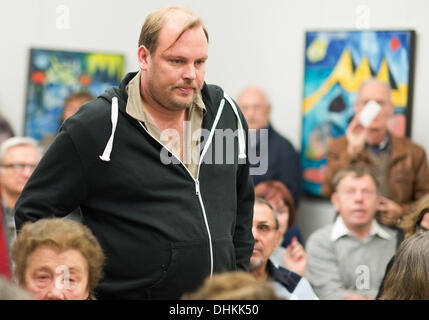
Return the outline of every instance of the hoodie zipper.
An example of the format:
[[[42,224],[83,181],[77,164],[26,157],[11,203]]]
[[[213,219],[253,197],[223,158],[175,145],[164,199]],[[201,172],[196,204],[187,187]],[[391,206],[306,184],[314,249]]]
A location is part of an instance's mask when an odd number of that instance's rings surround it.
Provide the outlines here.
[[[197,178],[195,179],[192,174],[183,162],[172,153],[171,153],[181,164],[185,169],[194,182],[195,186],[195,191],[200,203],[201,209],[202,207],[203,216],[209,240],[210,262],[210,278],[213,274],[213,250],[212,239],[210,230],[206,213],[204,204],[201,195],[199,184],[199,171],[201,164],[202,157],[203,153],[201,155],[200,160],[198,165]],[[146,132],[165,149],[168,150],[161,142],[152,135],[140,121],[138,121],[139,123]],[[212,140],[208,140],[207,143],[210,141]]]

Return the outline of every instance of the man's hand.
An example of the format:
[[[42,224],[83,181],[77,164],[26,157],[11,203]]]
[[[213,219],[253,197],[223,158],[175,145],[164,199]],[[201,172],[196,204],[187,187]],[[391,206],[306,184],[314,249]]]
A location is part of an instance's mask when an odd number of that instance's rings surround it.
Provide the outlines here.
[[[307,257],[304,249],[302,245],[298,241],[296,237],[293,237],[290,245],[286,248],[286,252],[284,258],[284,263],[286,268],[302,276],[304,276],[307,263]]]
[[[391,200],[381,196],[379,198],[378,210],[380,213],[380,222],[383,224],[390,226],[394,225],[402,215],[402,209],[398,204]]]
[[[367,137],[367,129],[359,122],[358,113],[352,120],[349,125],[346,131],[346,136],[348,143],[347,150],[348,156],[352,157],[356,156],[364,147]]]

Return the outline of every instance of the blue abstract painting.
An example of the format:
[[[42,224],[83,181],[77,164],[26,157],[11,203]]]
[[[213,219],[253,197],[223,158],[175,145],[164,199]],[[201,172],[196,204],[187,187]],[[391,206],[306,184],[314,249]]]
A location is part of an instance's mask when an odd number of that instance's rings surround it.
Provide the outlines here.
[[[30,57],[27,90],[25,131],[25,135],[40,140],[44,137],[58,131],[60,124],[59,120],[63,110],[65,98],[73,92],[86,91],[96,97],[102,93],[109,87],[118,85],[123,75],[124,65],[125,60],[123,55],[117,54],[82,52],[49,50],[43,49],[30,49]]]
[[[337,31],[307,32],[305,44],[305,70],[302,108],[303,112],[302,133],[301,161],[303,168],[303,187],[305,192],[311,195],[320,196],[326,162],[326,153],[328,140],[344,135],[348,124],[354,113],[354,106],[357,96],[357,91],[362,83],[369,78],[373,77],[389,83],[392,89],[392,101],[395,107],[395,114],[389,122],[389,129],[391,133],[400,136],[409,136],[411,115],[415,36],[415,31]]]

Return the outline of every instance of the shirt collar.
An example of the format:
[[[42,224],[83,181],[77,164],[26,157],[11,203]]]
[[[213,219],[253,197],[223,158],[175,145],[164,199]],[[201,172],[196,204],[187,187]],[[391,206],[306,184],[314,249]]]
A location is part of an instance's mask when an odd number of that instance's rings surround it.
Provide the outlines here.
[[[331,239],[332,241],[336,241],[342,237],[346,236],[350,236],[354,233],[348,229],[345,225],[341,217],[342,216],[338,216],[333,226],[331,234]],[[375,219],[373,219],[371,227],[370,232],[367,236],[378,236],[383,239],[387,240],[391,240],[391,235],[390,235],[379,225]]]
[[[376,145],[372,145],[368,143],[367,144],[368,148],[369,147],[376,152],[379,152],[386,149],[389,144],[390,140],[390,137],[388,133],[387,133],[384,139],[380,143]]]

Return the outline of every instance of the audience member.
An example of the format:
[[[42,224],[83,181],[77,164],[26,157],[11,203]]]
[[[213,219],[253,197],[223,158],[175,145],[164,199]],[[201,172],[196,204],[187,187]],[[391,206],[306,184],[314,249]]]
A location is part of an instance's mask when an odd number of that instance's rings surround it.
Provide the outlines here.
[[[414,207],[413,211],[408,215],[403,218],[399,225],[400,229],[403,233],[405,238],[406,239],[410,237],[416,233],[429,230],[429,194],[427,194],[421,198],[417,202]],[[394,255],[387,265],[385,275],[381,284],[377,297],[378,298],[382,295],[384,288],[384,284],[386,276],[388,272],[392,267],[395,257]]]
[[[391,90],[388,84],[375,79],[370,79],[361,85],[355,107],[355,116],[350,123],[345,136],[332,141],[328,144],[327,163],[324,182],[322,186],[322,193],[329,198],[332,192],[332,179],[340,169],[356,163],[370,167],[380,183],[380,192],[381,196],[377,207],[380,214],[378,218],[380,222],[386,225],[394,225],[402,215],[409,213],[410,208],[413,203],[429,191],[429,170],[425,151],[407,138],[400,138],[388,133],[388,120],[393,115],[394,107],[391,101]],[[381,107],[381,111],[368,127],[364,127],[359,120],[360,113],[369,101],[376,101]]]
[[[0,273],[9,278],[11,272],[10,253],[11,245],[16,237],[16,231],[14,213],[15,204],[26,183],[34,170],[40,159],[40,154],[38,144],[34,139],[26,137],[12,137],[3,142],[0,148],[0,197],[1,201],[0,214]],[[4,245],[5,241],[7,245]]]
[[[392,266],[385,277],[384,290],[380,300],[429,300],[429,232],[418,232],[404,241],[397,252]]]
[[[208,34],[200,18],[187,9],[169,6],[158,9],[147,16],[141,32],[137,51],[139,71],[127,74],[118,87],[108,88],[105,93],[87,104],[65,122],[24,189],[17,203],[15,216],[18,228],[26,221],[32,221],[52,215],[62,217],[80,205],[83,220],[93,231],[109,258],[105,267],[105,275],[97,289],[98,299],[176,299],[200,285],[207,276],[220,272],[248,269],[254,241],[251,230],[254,189],[250,176],[246,150],[247,124],[241,112],[232,99],[219,87],[204,83],[206,63],[208,56]],[[217,143],[224,132],[237,132],[239,137],[230,144],[224,139]],[[221,151],[232,163],[213,163]]]
[[[101,278],[104,260],[104,254],[97,240],[88,228],[75,221],[64,219],[55,218],[51,219],[42,219],[33,223],[26,223],[21,230],[12,248],[12,257],[16,265],[15,277],[19,285],[30,293],[38,300],[77,300],[94,299],[95,288]]]
[[[268,129],[268,155],[260,154],[267,157],[268,169],[266,173],[262,175],[253,175],[253,180],[255,185],[268,180],[279,180],[286,186],[291,193],[293,197],[295,205],[298,206],[301,193],[301,170],[299,156],[290,142],[279,134],[274,129],[269,121],[271,112],[271,106],[266,95],[261,89],[254,87],[248,87],[241,92],[236,101],[243,112],[250,130]],[[249,140],[252,147],[260,152],[261,148],[259,139],[260,135],[256,134],[256,141],[253,140],[254,136],[250,135]]]
[[[94,98],[89,92],[83,91],[75,92],[71,94],[65,99],[63,111],[59,120],[60,125],[66,120],[77,112],[80,107],[84,104],[94,99]],[[44,137],[40,142],[40,145],[45,152],[51,144],[55,137],[56,137],[57,133],[54,133]]]
[[[268,280],[260,281],[250,274],[242,271],[235,272],[228,272],[216,274],[211,277],[206,278],[202,286],[196,291],[192,293],[185,293],[182,298],[184,300],[279,300],[280,298],[276,295],[272,281]]]
[[[376,296],[387,264],[395,252],[397,244],[397,234],[395,230],[378,224],[374,218],[378,205],[378,195],[376,178],[366,166],[353,166],[339,171],[334,178],[333,183],[334,192],[331,197],[332,202],[338,214],[335,223],[322,228],[316,231],[309,237],[306,247],[308,261],[306,275],[318,295],[322,299],[370,299]]]
[[[272,206],[276,213],[279,224],[280,242],[288,240],[289,245],[285,248],[279,244],[279,245],[273,252],[270,257],[270,260],[276,265],[288,268],[290,270],[304,277],[304,275],[306,264],[306,255],[304,250],[298,239],[300,236],[299,232],[290,232],[289,235],[293,235],[293,239],[283,239],[287,229],[293,224],[295,213],[294,201],[290,193],[284,185],[279,181],[265,181],[258,184],[255,188],[255,196],[263,199],[269,203]]]
[[[317,299],[315,293],[306,279],[295,273],[282,267],[276,267],[270,260],[270,256],[279,243],[281,236],[279,229],[279,223],[274,210],[268,202],[260,198],[256,198],[254,207],[253,226],[252,230],[255,241],[254,249],[250,261],[250,271],[258,280],[273,279],[278,296],[287,299],[302,299],[304,300]],[[301,260],[296,262],[300,264]]]

